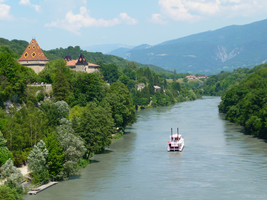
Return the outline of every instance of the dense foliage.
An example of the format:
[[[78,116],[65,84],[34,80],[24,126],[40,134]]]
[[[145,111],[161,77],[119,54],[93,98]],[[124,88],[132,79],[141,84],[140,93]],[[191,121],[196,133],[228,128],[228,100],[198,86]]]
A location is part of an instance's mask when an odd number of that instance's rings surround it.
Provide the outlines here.
[[[226,113],[225,117],[229,120],[238,124],[245,126],[246,130],[251,134],[262,137],[267,138],[267,120],[267,101],[266,103],[267,95],[266,87],[267,85],[267,69],[263,68],[250,75],[243,81],[239,84],[234,86],[222,96],[222,101],[219,106],[220,112]]]
[[[31,77],[34,72],[33,70],[17,63],[12,56],[9,50],[7,50],[2,53],[0,53],[0,107],[2,107],[4,102],[10,99],[11,98],[21,101],[23,99],[25,90],[26,88],[26,83],[30,81]]]
[[[31,171],[32,183],[36,184],[49,182],[50,179],[59,180],[63,180],[78,173],[80,167],[89,162],[89,158],[96,153],[100,152],[107,146],[111,144],[112,138],[112,134],[116,133],[117,126],[122,132],[127,125],[133,124],[136,120],[136,114],[128,88],[122,83],[114,83],[108,86],[100,73],[90,73],[72,71],[66,66],[66,62],[62,59],[49,62],[41,73],[37,75],[30,69],[18,64],[11,53],[8,49],[0,53],[0,75],[1,79],[0,86],[1,101],[0,110],[0,156],[1,178],[7,178],[6,184],[8,188],[4,187],[0,189],[3,195],[8,194],[12,198],[19,198],[22,193],[21,181],[22,175],[16,171],[14,165],[17,166],[28,163],[28,169]],[[53,87],[53,93],[45,93],[44,87],[38,86],[27,86],[28,82],[41,81],[47,83],[51,83]],[[72,108],[77,112],[72,112],[71,122],[69,120],[70,112]],[[11,169],[10,173],[7,169]]]
[[[141,107],[141,108],[149,106],[157,107],[158,106],[166,106],[178,102],[190,100],[194,100],[202,95],[202,90],[198,87],[199,81],[195,83],[179,83],[175,80],[185,76],[190,74],[164,73],[157,73],[153,71],[147,67],[142,67],[138,68],[137,63],[133,62],[128,63],[124,68],[120,68],[115,65],[106,65],[101,62],[97,62],[101,67],[101,72],[109,83],[116,81],[118,81],[126,85],[130,92],[133,100],[133,104],[137,107]],[[175,79],[174,81],[166,81],[166,78]],[[160,87],[160,89],[155,89],[154,85]],[[138,89],[138,85],[143,85],[143,87]]]

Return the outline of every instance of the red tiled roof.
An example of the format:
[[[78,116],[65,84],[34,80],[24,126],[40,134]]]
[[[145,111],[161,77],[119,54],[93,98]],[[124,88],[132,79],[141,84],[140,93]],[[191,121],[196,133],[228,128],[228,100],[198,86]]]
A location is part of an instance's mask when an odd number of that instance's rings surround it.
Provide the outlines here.
[[[69,62],[68,60],[66,66],[70,67],[71,66],[76,66],[76,64],[78,60],[70,60]],[[99,67],[101,66],[92,63],[88,63],[88,66],[91,67]]]
[[[33,40],[31,41],[22,55],[18,60],[19,61],[49,61],[44,54],[40,47],[35,39],[31,39]]]
[[[68,60],[66,66],[70,66],[68,67],[72,66],[76,66],[77,60],[70,60],[69,62]]]

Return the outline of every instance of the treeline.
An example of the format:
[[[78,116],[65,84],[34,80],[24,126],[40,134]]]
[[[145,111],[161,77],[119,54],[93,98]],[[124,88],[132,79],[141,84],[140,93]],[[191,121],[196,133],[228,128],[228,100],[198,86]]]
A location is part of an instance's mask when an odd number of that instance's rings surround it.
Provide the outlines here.
[[[111,83],[118,81],[126,85],[130,92],[132,97],[133,103],[136,107],[145,107],[150,106],[154,107],[161,106],[165,106],[184,101],[194,100],[202,95],[202,89],[198,87],[199,82],[191,83],[180,83],[175,80],[173,81],[167,81],[166,76],[170,74],[161,73],[153,72],[150,68],[146,67],[142,67],[138,68],[136,62],[130,62],[123,68],[113,64],[105,64],[100,61],[96,62],[101,66],[101,72],[107,81]],[[179,74],[173,73],[176,75],[172,75],[172,78],[176,77],[183,77],[187,74]],[[142,85],[142,87],[138,89],[138,85]],[[160,87],[160,89],[155,88],[154,86]]]
[[[262,65],[255,68],[256,72],[249,75],[245,80],[234,86],[229,90],[222,96],[222,101],[219,106],[219,111],[227,114],[225,116],[227,120],[228,120],[244,126],[247,132],[253,135],[265,138],[267,137],[267,89],[266,91],[267,83],[267,72],[266,65]],[[259,70],[258,68],[264,68]]]
[[[235,68],[233,72],[226,72],[222,71],[220,74],[214,75],[209,76],[209,78],[205,79],[203,87],[204,93],[204,95],[217,96],[221,96],[233,86],[238,84],[251,74],[257,71],[262,68],[266,68],[267,64],[261,64],[263,65],[256,66],[251,69],[247,68],[240,68],[236,69]]]

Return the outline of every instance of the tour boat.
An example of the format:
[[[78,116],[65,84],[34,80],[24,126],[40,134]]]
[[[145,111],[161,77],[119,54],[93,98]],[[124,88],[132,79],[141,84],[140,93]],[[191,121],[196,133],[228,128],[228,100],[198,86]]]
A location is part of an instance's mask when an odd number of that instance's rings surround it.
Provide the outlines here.
[[[179,135],[179,130],[177,127],[177,134],[173,134],[173,131],[171,127],[171,134],[170,139],[168,143],[168,149],[167,147],[168,152],[173,151],[177,151],[182,152],[184,147],[184,139],[180,133]]]

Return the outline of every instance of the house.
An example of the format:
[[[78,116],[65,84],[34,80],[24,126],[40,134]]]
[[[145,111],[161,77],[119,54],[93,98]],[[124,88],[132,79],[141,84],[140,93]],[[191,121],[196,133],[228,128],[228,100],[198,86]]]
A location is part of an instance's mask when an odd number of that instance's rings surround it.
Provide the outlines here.
[[[196,76],[194,75],[190,75],[185,77],[189,80],[197,79],[196,78]]]
[[[155,92],[161,89],[162,88],[158,86],[154,86],[154,90]]]
[[[145,84],[144,83],[140,83],[136,85],[135,85],[137,90],[140,91],[144,88],[145,88]]]
[[[24,52],[18,60],[19,63],[34,70],[37,74],[41,72],[44,68],[46,63],[49,62],[49,61],[44,54],[39,45],[35,39],[32,39],[28,46],[27,47]]]
[[[66,66],[70,67],[70,69],[77,71],[83,71],[88,73],[99,72],[100,65],[93,64],[91,63],[87,63],[83,54],[81,53],[78,59],[77,60],[73,60],[70,55],[66,55],[64,59],[68,62],[67,63]]]

